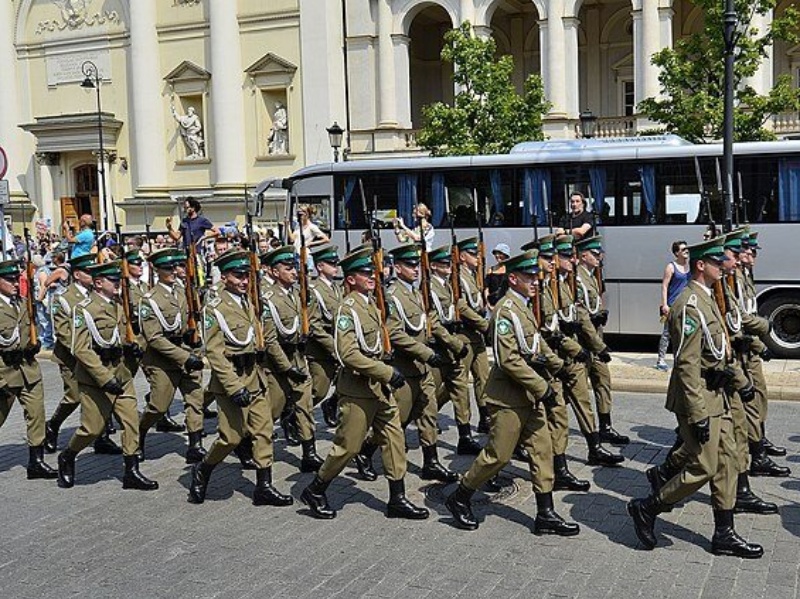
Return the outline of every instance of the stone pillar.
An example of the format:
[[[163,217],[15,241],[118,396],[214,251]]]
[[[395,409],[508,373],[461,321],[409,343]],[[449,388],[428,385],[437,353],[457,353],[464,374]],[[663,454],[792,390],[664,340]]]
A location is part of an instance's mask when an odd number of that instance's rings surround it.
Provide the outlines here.
[[[565,109],[567,118],[576,118],[581,111],[580,100],[579,61],[578,44],[578,31],[580,20],[576,17],[565,17],[563,21],[564,39],[564,56],[563,75],[565,98]]]
[[[0,71],[3,75],[0,87],[0,144],[5,150],[9,161],[8,170],[4,178],[9,180],[10,189],[12,193],[17,192],[22,193],[19,178],[25,171],[24,166],[27,161],[20,153],[22,148],[20,141],[21,133],[17,126],[19,122],[18,95],[18,78],[16,74],[16,63],[17,57],[14,42],[15,33],[14,26],[16,21],[15,16],[14,3],[9,0],[0,0]]]
[[[60,231],[60,223],[54,222],[56,195],[54,182],[56,179],[60,158],[60,154],[56,153],[37,153],[36,160],[39,166],[39,208],[40,206],[39,218],[50,218],[53,231]]]
[[[409,49],[410,39],[407,35],[395,34],[392,37],[394,48],[395,67],[397,91],[396,97],[397,107],[397,120],[401,128],[411,128],[411,106],[410,83],[410,66]]]
[[[773,48],[770,46],[766,48],[767,55],[762,60],[754,76],[743,79],[743,83],[752,87],[758,93],[764,95],[768,93],[773,87]],[[753,18],[751,22],[751,27],[758,29],[756,35],[760,37],[769,30],[773,17],[773,11],[771,10],[764,15],[754,14]]]
[[[396,103],[396,85],[394,47],[392,36],[392,23],[393,17],[390,5],[390,0],[378,0],[378,57],[379,105],[378,116],[379,114],[378,128],[394,128],[398,126]]]
[[[460,11],[459,9],[460,22],[469,21],[474,27],[475,23],[475,5],[474,0],[460,0]],[[458,27],[461,23],[457,23],[453,27]]]
[[[240,189],[246,180],[245,141],[244,110],[242,90],[242,82],[243,78],[239,27],[235,8],[228,2],[209,2],[211,76],[211,129],[213,136],[206,155],[211,158],[215,174],[214,181],[216,187],[235,187]]]
[[[164,114],[160,88],[161,86],[159,48],[156,27],[156,0],[137,0],[135,10],[130,11],[131,58],[130,63],[131,80],[129,87],[131,95],[132,113],[131,133],[132,137],[132,153],[131,168],[133,172],[134,195],[147,194],[148,192],[165,193],[167,185],[167,161]]]
[[[633,12],[634,34],[634,62],[635,78],[634,85],[635,101],[637,105],[645,98],[659,96],[660,86],[658,79],[659,69],[651,64],[652,55],[661,49],[661,31],[662,25],[658,7],[658,0],[643,0],[641,9]]]
[[[566,63],[564,22],[561,16],[563,12],[563,0],[553,0],[548,7],[548,16],[546,29],[547,41],[541,46],[546,48],[547,68],[543,70],[543,80],[546,96],[552,105],[550,115],[554,117],[566,117],[567,111],[567,80],[565,76]]]

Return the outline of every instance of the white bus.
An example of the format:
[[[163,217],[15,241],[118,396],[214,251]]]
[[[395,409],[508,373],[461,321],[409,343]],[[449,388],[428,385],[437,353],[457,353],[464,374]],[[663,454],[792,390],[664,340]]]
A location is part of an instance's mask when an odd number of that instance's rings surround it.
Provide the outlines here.
[[[603,235],[606,252],[604,271],[607,283],[608,333],[659,335],[660,280],[674,240],[698,242],[709,222],[708,210],[716,223],[723,223],[724,209],[719,183],[722,145],[694,145],[672,135],[654,137],[521,143],[508,154],[463,157],[379,159],[323,164],[303,168],[281,183],[303,202],[315,203],[339,248],[360,243],[360,236],[372,211],[388,226],[381,236],[386,248],[398,244],[390,228],[392,217],[400,216],[410,225],[415,202],[424,202],[432,209],[436,246],[450,243],[450,217],[459,238],[476,234],[477,218],[481,219],[488,252],[501,240],[514,251],[534,237],[534,225],[543,236],[551,227],[567,225],[569,193],[580,190],[593,202],[598,232]],[[759,311],[774,321],[771,349],[783,357],[800,357],[800,241],[800,141],[735,143],[735,221],[748,223],[759,232],[760,252],[755,274],[759,292]],[[702,198],[696,170],[699,166],[706,195]],[[445,212],[445,189],[449,197],[450,215]]]

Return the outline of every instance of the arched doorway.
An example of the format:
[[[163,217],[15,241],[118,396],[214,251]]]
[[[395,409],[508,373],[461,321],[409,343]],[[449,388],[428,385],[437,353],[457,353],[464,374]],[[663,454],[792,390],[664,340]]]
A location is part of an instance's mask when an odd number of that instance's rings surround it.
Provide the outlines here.
[[[98,172],[96,164],[84,164],[73,168],[73,181],[74,197],[61,197],[61,208],[62,220],[69,223],[73,226],[77,226],[77,219],[84,214],[91,214],[96,220],[100,218]]]
[[[540,17],[533,3],[500,2],[492,16],[491,23],[492,35],[497,45],[497,56],[509,55],[513,58],[514,64],[513,80],[518,92],[522,93],[524,81],[530,74],[541,74],[540,34],[538,23]]]
[[[423,124],[422,111],[424,106],[437,102],[452,103],[454,97],[453,68],[451,63],[443,62],[441,58],[444,34],[454,26],[447,12],[439,6],[430,5],[415,16],[409,29],[409,65],[412,127],[418,128]]]

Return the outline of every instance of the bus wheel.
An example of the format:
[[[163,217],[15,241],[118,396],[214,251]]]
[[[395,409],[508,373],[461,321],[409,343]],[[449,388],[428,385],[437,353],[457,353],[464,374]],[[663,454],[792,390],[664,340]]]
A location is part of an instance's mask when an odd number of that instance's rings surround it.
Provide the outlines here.
[[[774,324],[767,343],[773,353],[777,356],[785,358],[800,358],[800,295],[785,293],[771,297],[763,303],[760,312]]]

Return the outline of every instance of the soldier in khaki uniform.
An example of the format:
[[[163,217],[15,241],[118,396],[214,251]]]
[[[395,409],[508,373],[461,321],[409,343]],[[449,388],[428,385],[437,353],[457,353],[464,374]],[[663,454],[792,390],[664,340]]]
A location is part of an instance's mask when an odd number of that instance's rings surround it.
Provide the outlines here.
[[[342,287],[335,279],[338,269],[339,258],[337,245],[323,244],[310,249],[318,275],[316,279],[309,284],[309,309],[310,333],[307,345],[306,356],[312,380],[313,405],[321,404],[323,417],[329,426],[336,426],[338,401],[335,389],[327,399],[328,394],[335,379],[338,367],[333,340],[334,318],[342,297]]]
[[[469,352],[467,344],[457,335],[463,324],[455,316],[460,307],[455,305],[450,278],[453,268],[449,246],[443,246],[427,252],[432,275],[430,284],[431,290],[432,307],[436,317],[442,326],[434,334],[438,348],[445,357],[447,362],[443,367],[433,369],[434,380],[437,391],[439,410],[448,402],[452,402],[459,438],[456,453],[460,455],[478,455],[482,446],[471,436],[471,415],[468,384],[468,372],[463,362]]]
[[[218,436],[204,458],[193,466],[188,501],[203,504],[212,470],[248,435],[253,439],[253,457],[256,467],[256,483],[252,497],[254,505],[288,506],[293,503],[292,497],[281,493],[272,485],[273,443],[273,421],[267,389],[266,375],[257,363],[257,355],[265,349],[257,346],[260,324],[253,307],[248,300],[248,290],[251,283],[249,252],[234,249],[223,254],[214,261],[221,274],[224,287],[217,295],[208,297],[203,310],[204,339],[211,377],[208,387],[219,405]]]
[[[175,248],[165,248],[150,254],[149,261],[157,279],[152,289],[143,295],[138,307],[141,332],[146,342],[142,365],[151,390],[148,396],[148,401],[140,421],[140,461],[145,459],[145,441],[147,432],[168,411],[176,390],[180,390],[183,398],[189,445],[185,458],[187,463],[193,464],[201,460],[206,453],[202,446],[203,422],[203,394],[202,381],[203,361],[185,342],[188,331],[187,318],[188,309],[184,293],[176,284],[176,264],[186,260],[186,256]]]
[[[44,462],[45,423],[44,394],[41,371],[36,356],[40,348],[38,341],[33,345],[30,333],[31,322],[25,305],[19,295],[21,269],[17,260],[0,261],[0,428],[6,420],[16,398],[22,405],[26,422],[29,453],[27,479],[55,479],[58,473]]]
[[[491,427],[488,441],[457,488],[447,499],[445,505],[453,515],[458,526],[470,530],[478,529],[478,522],[472,512],[470,500],[476,490],[495,475],[509,461],[516,446],[521,443],[530,455],[529,464],[537,508],[534,530],[535,534],[578,535],[579,525],[564,521],[555,511],[553,505],[553,452],[545,407],[557,401],[556,393],[547,380],[539,374],[538,363],[545,362],[553,355],[541,338],[530,301],[535,295],[538,284],[538,255],[535,249],[508,259],[505,263],[509,289],[497,305],[492,320],[495,362],[486,385],[486,403],[490,411]]]
[[[722,277],[725,258],[722,237],[689,247],[692,280],[673,305],[669,317],[670,336],[675,352],[675,364],[670,377],[666,408],[676,414],[682,445],[680,450],[687,455],[677,472],[658,491],[645,498],[632,500],[628,505],[638,538],[646,548],[651,549],[657,544],[654,528],[657,515],[710,483],[711,496],[715,525],[711,552],[720,555],[731,555],[747,558],[759,558],[763,553],[763,547],[748,543],[735,532],[733,520],[737,478],[736,447],[729,401],[726,390],[734,375],[728,366],[730,353],[723,318],[712,296],[712,287]]]
[[[389,481],[390,494],[386,516],[422,520],[429,516],[428,510],[414,506],[405,496],[404,479],[407,467],[403,435],[398,406],[391,392],[406,384],[403,375],[396,369],[384,362],[386,334],[380,312],[371,296],[376,284],[372,252],[370,247],[352,252],[342,259],[341,264],[350,291],[337,311],[335,335],[336,354],[342,366],[337,377],[340,415],[331,450],[311,484],[302,491],[301,499],[310,509],[314,517],[328,519],[336,517],[336,511],[330,508],[325,493],[330,483],[345,467],[360,449],[367,433],[371,428],[374,441],[381,446],[385,474]]]
[[[600,268],[603,255],[602,236],[594,236],[576,241],[575,246],[579,260],[576,268],[578,300],[579,310],[585,310],[596,335],[602,342],[603,336],[603,328],[607,322],[608,312],[603,306],[603,282]],[[605,356],[601,352],[594,355],[588,366],[588,372],[594,393],[598,415],[600,441],[614,445],[626,445],[631,441],[628,437],[620,434],[613,428],[611,418],[612,403],[611,388],[611,375]]]
[[[122,489],[155,490],[159,484],[140,474],[137,456],[139,448],[139,424],[136,395],[132,377],[123,360],[124,345],[130,342],[125,339],[125,317],[119,298],[121,271],[121,262],[116,260],[90,266],[89,271],[93,278],[93,289],[88,298],[74,307],[73,316],[71,349],[76,359],[76,375],[81,401],[81,423],[71,438],[67,447],[58,457],[58,485],[63,488],[70,488],[74,485],[75,471],[75,460],[79,452],[89,445],[102,433],[109,418],[113,412],[122,426],[122,445],[125,467]]]
[[[460,309],[463,326],[458,335],[469,351],[463,361],[466,372],[472,374],[474,395],[478,408],[479,416],[478,433],[488,433],[489,427],[488,410],[485,405],[483,392],[489,373],[489,363],[485,339],[489,326],[485,302],[476,278],[479,258],[478,237],[473,237],[460,240],[457,244],[459,249]]]

